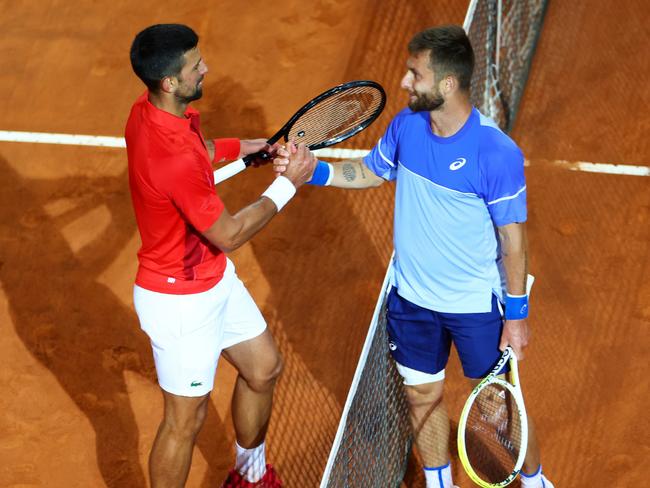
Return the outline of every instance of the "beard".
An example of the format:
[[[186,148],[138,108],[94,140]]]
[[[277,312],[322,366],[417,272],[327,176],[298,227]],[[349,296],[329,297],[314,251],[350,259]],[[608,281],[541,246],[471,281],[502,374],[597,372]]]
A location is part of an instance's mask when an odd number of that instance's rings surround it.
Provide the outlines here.
[[[444,103],[444,99],[442,95],[439,90],[434,93],[419,93],[415,92],[415,100],[409,101],[408,105],[411,110],[415,112],[420,111],[431,111],[438,110]]]
[[[202,96],[202,87],[197,83],[192,92],[190,93],[177,93],[176,98],[182,103],[187,104],[193,101],[200,99]],[[199,83],[203,80],[201,79]]]

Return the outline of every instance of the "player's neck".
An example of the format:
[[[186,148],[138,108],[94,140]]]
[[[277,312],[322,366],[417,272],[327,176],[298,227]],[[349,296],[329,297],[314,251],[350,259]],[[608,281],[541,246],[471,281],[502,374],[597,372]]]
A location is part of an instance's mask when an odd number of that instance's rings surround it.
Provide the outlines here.
[[[185,113],[188,103],[183,103],[178,100],[179,99],[171,94],[161,92],[155,93],[150,91],[148,97],[149,101],[157,108],[164,111],[181,118],[185,118]]]
[[[430,124],[432,132],[439,137],[450,137],[457,133],[464,125],[467,121],[472,111],[472,106],[470,101],[466,98],[460,99],[447,99],[441,108],[430,112]]]

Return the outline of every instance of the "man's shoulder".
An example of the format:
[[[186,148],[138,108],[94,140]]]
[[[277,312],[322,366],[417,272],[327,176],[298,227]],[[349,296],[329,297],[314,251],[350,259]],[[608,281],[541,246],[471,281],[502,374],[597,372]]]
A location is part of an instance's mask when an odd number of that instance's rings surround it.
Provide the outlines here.
[[[517,144],[490,119],[482,115],[479,130],[478,145],[479,163],[486,164],[493,166],[499,164],[523,164],[523,153]]]
[[[428,112],[415,112],[408,107],[405,107],[396,114],[393,119],[393,122],[400,123],[400,124],[413,122],[418,121],[422,119],[428,120]]]
[[[509,135],[502,131],[495,121],[479,112],[479,125],[478,129],[479,133],[479,139],[480,149],[483,151],[507,152],[516,153],[521,152],[520,148]]]
[[[127,123],[127,125],[131,123],[137,119],[142,117],[146,109],[147,102],[148,98],[148,92],[146,91],[136,98],[131,107]]]
[[[413,112],[410,108],[406,107],[396,114],[391,121],[389,129],[393,134],[396,141],[401,136],[411,137],[423,130],[427,131],[428,123],[428,112]]]
[[[143,124],[138,128],[137,133],[130,136],[127,125],[126,140],[129,156],[129,163],[137,166],[146,165],[159,172],[163,171],[168,172],[170,171],[177,175],[187,169],[197,165],[201,157],[187,140],[187,136],[181,133],[170,131],[154,124]]]

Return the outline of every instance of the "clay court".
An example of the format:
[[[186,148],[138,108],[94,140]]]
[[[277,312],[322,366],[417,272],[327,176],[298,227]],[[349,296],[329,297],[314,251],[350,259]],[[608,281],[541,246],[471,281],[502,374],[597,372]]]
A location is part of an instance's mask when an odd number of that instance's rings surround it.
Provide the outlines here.
[[[650,321],[650,177],[575,171],[579,167],[558,161],[650,166],[649,6],[640,0],[574,2],[551,0],[512,136],[527,156],[531,271],[537,278],[532,300],[533,341],[520,368],[527,402],[536,419],[545,470],[558,488],[646,487],[645,461],[650,457],[648,411],[648,328]],[[128,190],[126,152],[120,148],[0,142],[0,459],[0,488],[147,487],[147,457],[163,409],[147,336],[140,330],[131,297],[139,241]],[[418,30],[439,23],[462,23],[468,3],[460,0],[421,0],[197,1],[3,1],[1,7],[0,130],[121,137],[132,102],[145,90],[131,70],[127,51],[136,32],[153,23],[188,23],[201,35],[200,48],[210,69],[198,107],[206,137],[269,137],[301,104],[328,87],[353,79],[375,79],[385,87],[390,101],[383,115],[368,131],[344,144],[348,148],[369,149],[406,100],[399,88],[409,37]],[[289,487],[315,487],[319,484],[391,252],[392,186],[357,193],[329,188],[304,188],[270,226],[231,256],[274,334],[285,359],[285,372],[278,386],[269,439],[270,458]],[[235,458],[229,400],[236,373],[222,360],[187,487],[218,487]],[[244,172],[216,189],[232,212],[255,200],[274,177],[267,167]],[[457,417],[468,390],[453,357],[446,385],[452,419]],[[404,485],[425,486],[413,459]],[[455,459],[454,480],[464,488],[472,486]]]

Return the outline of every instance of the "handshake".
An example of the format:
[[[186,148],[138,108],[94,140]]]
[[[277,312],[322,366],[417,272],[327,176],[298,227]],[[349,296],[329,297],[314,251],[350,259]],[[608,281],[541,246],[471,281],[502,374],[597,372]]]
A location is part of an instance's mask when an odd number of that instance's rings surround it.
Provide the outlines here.
[[[306,182],[310,181],[318,162],[315,156],[304,143],[296,145],[292,140],[285,144],[276,143],[269,145],[265,140],[259,139],[254,140],[241,140],[242,156],[250,155],[247,159],[246,166],[258,167],[272,162],[274,171],[277,176],[285,176],[297,188],[301,186]]]
[[[286,146],[282,145],[275,148],[275,152],[273,160],[273,170],[277,176],[283,176],[290,180],[293,185],[297,188],[301,186],[312,179],[318,161],[316,157],[303,142],[296,146],[291,140]]]

